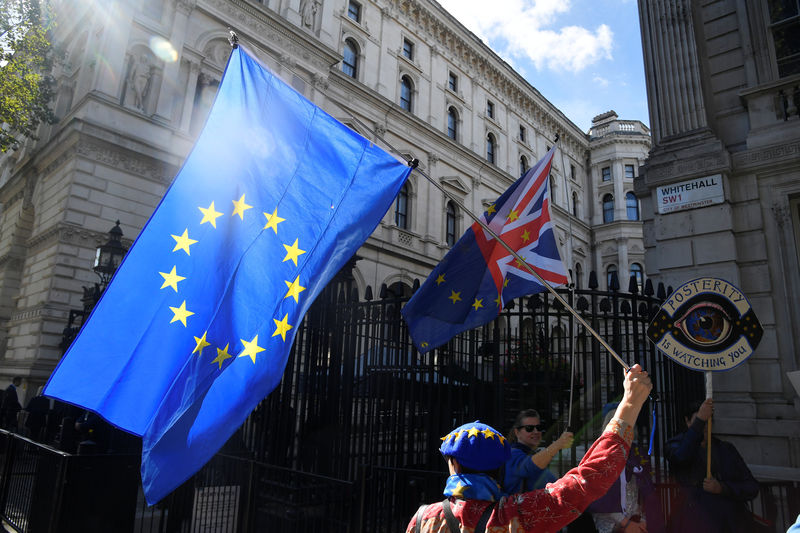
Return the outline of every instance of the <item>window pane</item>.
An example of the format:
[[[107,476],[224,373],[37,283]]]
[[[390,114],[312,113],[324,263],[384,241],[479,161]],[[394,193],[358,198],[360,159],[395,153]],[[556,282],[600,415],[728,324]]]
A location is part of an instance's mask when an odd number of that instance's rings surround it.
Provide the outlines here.
[[[638,201],[636,195],[632,192],[628,192],[626,195],[626,207],[628,220],[639,220]]]
[[[395,222],[398,227],[403,229],[407,229],[408,207],[408,190],[406,185],[404,185],[397,197],[395,216]]]
[[[780,77],[784,77],[800,73],[800,18],[796,18],[772,29],[776,58]]]
[[[403,44],[403,55],[407,58],[411,60],[413,60],[413,49],[414,45],[408,39],[404,39]]]
[[[524,126],[520,125],[519,135],[520,141],[525,142],[526,138],[526,130]]]
[[[641,265],[636,263],[632,263],[630,268],[630,272],[631,276],[635,277],[639,292],[641,292],[643,285],[643,271]]]
[[[448,202],[447,207],[446,230],[446,241],[447,245],[452,247],[455,243],[456,235],[456,212],[452,202]]]
[[[487,137],[487,148],[486,146],[487,154],[487,160],[491,163],[495,163],[495,142],[493,137],[490,133]]]
[[[520,157],[520,176],[524,175],[525,173],[528,169],[527,160],[525,156],[524,155]]]
[[[632,165],[625,165],[624,170],[625,168],[625,178],[629,179],[633,179],[634,177],[634,166]]]
[[[456,140],[457,136],[457,116],[455,110],[451,107],[448,112],[448,135],[451,139]]]
[[[457,76],[451,72],[448,77],[448,86],[451,91],[457,91]]]
[[[494,118],[494,106],[493,102],[489,101],[487,103],[487,107],[486,111],[489,118]]]
[[[614,265],[610,265],[607,270],[607,287],[610,291],[612,284],[612,278],[617,272],[617,267]]]
[[[611,168],[609,167],[603,167],[602,170],[602,181],[610,181],[611,179]]]
[[[360,13],[361,7],[357,2],[350,1],[348,7],[348,11],[347,13],[348,17],[357,22],[360,22]]]
[[[614,200],[612,194],[608,194],[603,197],[603,222],[606,223],[614,221]]]
[[[342,70],[345,74],[352,78],[357,78],[357,54],[355,46],[349,41],[346,41],[344,46]]]
[[[410,112],[412,108],[412,95],[411,82],[407,77],[403,77],[401,81],[401,88],[400,103],[402,108]]]

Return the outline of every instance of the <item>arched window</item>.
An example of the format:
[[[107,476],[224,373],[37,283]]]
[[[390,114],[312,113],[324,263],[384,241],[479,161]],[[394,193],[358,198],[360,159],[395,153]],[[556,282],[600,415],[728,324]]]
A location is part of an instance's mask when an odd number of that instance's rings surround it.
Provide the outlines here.
[[[458,116],[457,112],[453,106],[448,109],[447,124],[447,131],[448,137],[454,140],[457,140],[458,126]]]
[[[395,223],[400,229],[408,229],[408,217],[409,219],[408,201],[409,197],[408,186],[406,183],[399,192],[396,200],[395,217]]]
[[[611,291],[612,280],[612,276],[617,274],[617,269],[616,265],[609,265],[607,269],[607,289]]]
[[[527,172],[528,168],[528,163],[527,159],[525,155],[521,155],[520,158],[520,176],[524,175]]]
[[[408,76],[404,76],[401,78],[400,89],[400,104],[403,109],[409,112],[413,111],[412,110],[413,86],[411,81]]]
[[[643,284],[643,270],[641,265],[637,263],[632,263],[630,266],[630,275],[635,277],[639,292],[643,291],[642,290]]]
[[[575,268],[575,276],[574,281],[576,289],[581,289],[582,287],[582,267],[580,263],[576,263]]]
[[[572,196],[572,215],[577,217],[578,215],[578,195],[576,191],[573,191]]]
[[[638,200],[636,196],[633,192],[628,192],[626,195],[626,204],[627,216],[628,220],[634,221],[639,220],[639,215]]]
[[[494,164],[496,161],[496,143],[495,138],[493,134],[489,133],[486,139],[486,156],[488,162]]]
[[[346,39],[344,45],[342,67],[342,71],[348,76],[355,79],[357,78],[358,48],[355,42],[351,39]]]
[[[605,194],[602,199],[603,215],[603,223],[614,222],[614,199],[612,194]]]
[[[448,201],[446,208],[446,225],[445,232],[446,242],[449,247],[452,247],[456,241],[456,209],[452,201]]]

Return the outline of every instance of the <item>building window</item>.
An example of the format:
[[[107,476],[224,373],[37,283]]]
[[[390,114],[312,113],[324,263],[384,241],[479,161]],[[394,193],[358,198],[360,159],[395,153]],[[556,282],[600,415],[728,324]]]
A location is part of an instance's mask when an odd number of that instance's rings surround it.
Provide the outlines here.
[[[520,157],[520,176],[524,175],[528,169],[528,163],[527,158],[523,155],[521,156]]]
[[[602,175],[602,182],[611,181],[611,168],[609,167],[603,167],[601,171]]]
[[[448,77],[448,89],[454,92],[457,92],[458,86],[458,76],[451,72],[449,72]]]
[[[643,270],[641,265],[637,263],[633,263],[630,267],[630,273],[631,277],[634,277],[638,288],[638,292],[641,293],[643,285]]]
[[[613,195],[609,194],[604,195],[602,200],[603,214],[603,222],[605,223],[614,222],[614,200]]]
[[[351,39],[347,39],[344,44],[342,68],[343,73],[352,78],[356,79],[357,77],[358,49],[356,43]]]
[[[626,195],[626,206],[627,216],[628,220],[634,221],[639,220],[639,213],[638,200],[636,196],[633,192],[628,192]]]
[[[628,179],[634,179],[635,175],[634,174],[634,165],[626,165],[624,166],[625,178]]]
[[[347,16],[356,22],[360,23],[361,15],[361,5],[358,3],[350,0],[348,6]]]
[[[486,139],[486,156],[488,162],[494,164],[496,160],[496,142],[493,134],[489,133]]]
[[[452,201],[448,201],[446,209],[446,229],[445,234],[447,246],[451,247],[456,243],[456,209]]]
[[[410,40],[403,38],[403,45],[402,52],[403,56],[410,60],[414,60],[414,45]]]
[[[408,189],[408,185],[404,184],[396,199],[395,218],[395,223],[398,228],[404,229],[408,229],[408,202],[409,196]]]
[[[615,277],[618,284],[617,269],[616,265],[609,265],[607,269],[607,289],[612,291],[613,281]]]
[[[413,87],[411,81],[408,76],[404,76],[401,78],[400,91],[400,104],[403,109],[409,112],[413,111],[412,110]]]
[[[570,164],[570,177],[573,181],[576,180],[576,169],[574,165],[572,164]]]
[[[448,137],[454,140],[457,140],[458,116],[457,112],[453,106],[448,109],[447,122],[447,133]]]
[[[582,287],[582,267],[580,263],[576,263],[575,268],[575,276],[574,281],[576,290],[577,289],[581,289]]]
[[[494,103],[490,101],[487,101],[486,111],[487,117],[494,119],[495,117]]]
[[[519,130],[519,139],[522,143],[526,142],[526,128],[522,125],[520,125]]]
[[[572,196],[572,215],[577,217],[578,215],[578,195],[576,191],[573,191]]]
[[[779,78],[781,78],[800,73],[800,2],[796,0],[771,0],[768,2],[771,22],[770,29],[772,33]]]

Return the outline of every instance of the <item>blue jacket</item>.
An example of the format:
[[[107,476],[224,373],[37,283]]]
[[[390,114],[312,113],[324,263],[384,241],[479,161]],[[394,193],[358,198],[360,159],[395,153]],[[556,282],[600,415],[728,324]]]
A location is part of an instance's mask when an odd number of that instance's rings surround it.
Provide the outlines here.
[[[535,451],[523,444],[517,442],[512,444],[511,457],[506,463],[505,468],[505,475],[503,485],[503,492],[507,494],[512,494],[544,488],[546,484],[556,481],[556,477],[553,473],[546,469],[541,469],[536,466],[530,458]]]

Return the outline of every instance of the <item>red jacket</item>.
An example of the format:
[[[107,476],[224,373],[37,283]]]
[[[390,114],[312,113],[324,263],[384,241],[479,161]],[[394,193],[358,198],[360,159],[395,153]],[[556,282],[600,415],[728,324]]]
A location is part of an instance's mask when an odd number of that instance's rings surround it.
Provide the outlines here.
[[[567,472],[563,477],[541,489],[510,496],[493,511],[486,528],[486,533],[556,532],[579,516],[590,503],[604,495],[619,476],[625,467],[630,444],[616,433],[605,432],[591,447],[578,466]],[[455,516],[462,525],[462,532],[472,533],[483,512],[491,502],[482,500],[462,500],[451,496],[450,501]],[[428,506],[423,513],[421,533],[449,533],[442,509],[442,503],[438,502]],[[407,526],[407,533],[412,533],[416,523],[416,515]]]

